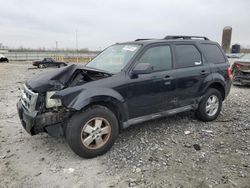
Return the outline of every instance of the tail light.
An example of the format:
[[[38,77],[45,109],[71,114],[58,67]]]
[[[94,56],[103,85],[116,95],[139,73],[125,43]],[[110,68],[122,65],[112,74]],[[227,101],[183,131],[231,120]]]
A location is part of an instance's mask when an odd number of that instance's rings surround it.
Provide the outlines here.
[[[228,80],[229,79],[233,78],[232,77],[231,69],[230,66],[228,66],[227,71]]]

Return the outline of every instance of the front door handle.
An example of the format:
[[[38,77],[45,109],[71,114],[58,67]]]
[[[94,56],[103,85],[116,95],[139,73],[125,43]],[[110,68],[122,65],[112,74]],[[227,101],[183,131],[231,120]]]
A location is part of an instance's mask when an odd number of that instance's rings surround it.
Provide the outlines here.
[[[174,78],[172,76],[168,75],[167,75],[162,79],[165,80],[172,80]]]

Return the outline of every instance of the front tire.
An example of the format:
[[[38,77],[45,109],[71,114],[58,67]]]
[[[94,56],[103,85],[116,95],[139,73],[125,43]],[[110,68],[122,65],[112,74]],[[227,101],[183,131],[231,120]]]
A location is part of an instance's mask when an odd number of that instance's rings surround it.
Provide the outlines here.
[[[199,106],[196,112],[196,116],[203,121],[212,121],[216,119],[220,113],[222,105],[222,97],[221,93],[217,89],[211,88],[209,88],[204,96],[200,102]]]
[[[118,135],[118,130],[119,128],[117,119],[115,115],[107,108],[99,105],[95,105],[90,107],[84,111],[73,115],[68,123],[66,130],[66,139],[70,147],[75,153],[81,157],[88,158],[92,158],[105,153],[111,148],[115,141]]]

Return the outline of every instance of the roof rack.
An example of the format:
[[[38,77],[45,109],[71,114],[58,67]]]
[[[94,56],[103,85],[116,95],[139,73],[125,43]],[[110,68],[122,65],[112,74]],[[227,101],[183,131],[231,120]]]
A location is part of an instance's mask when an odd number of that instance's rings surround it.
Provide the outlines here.
[[[170,36],[172,35],[168,36],[167,35],[164,39],[168,40],[177,39],[199,39],[210,40],[206,37],[202,36],[189,36],[175,35]]]
[[[151,38],[145,38],[143,39],[137,39],[134,41],[138,41],[149,40],[154,40]]]

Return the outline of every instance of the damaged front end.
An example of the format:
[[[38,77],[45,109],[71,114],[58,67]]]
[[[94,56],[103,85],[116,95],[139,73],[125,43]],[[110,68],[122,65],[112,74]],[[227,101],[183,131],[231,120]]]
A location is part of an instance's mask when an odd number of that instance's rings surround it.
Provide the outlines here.
[[[71,88],[72,89],[77,86],[81,86],[86,83],[104,78],[112,76],[110,74],[102,71],[81,66],[73,65],[54,71],[49,72],[33,78],[29,80],[25,83],[21,92],[21,98],[17,105],[18,113],[23,126],[28,133],[32,135],[37,134],[41,132],[46,132],[53,136],[60,136],[64,134],[65,124],[74,111],[74,109],[69,109],[63,105],[61,99],[56,97],[57,92],[60,91]],[[75,97],[72,94],[71,97]]]

